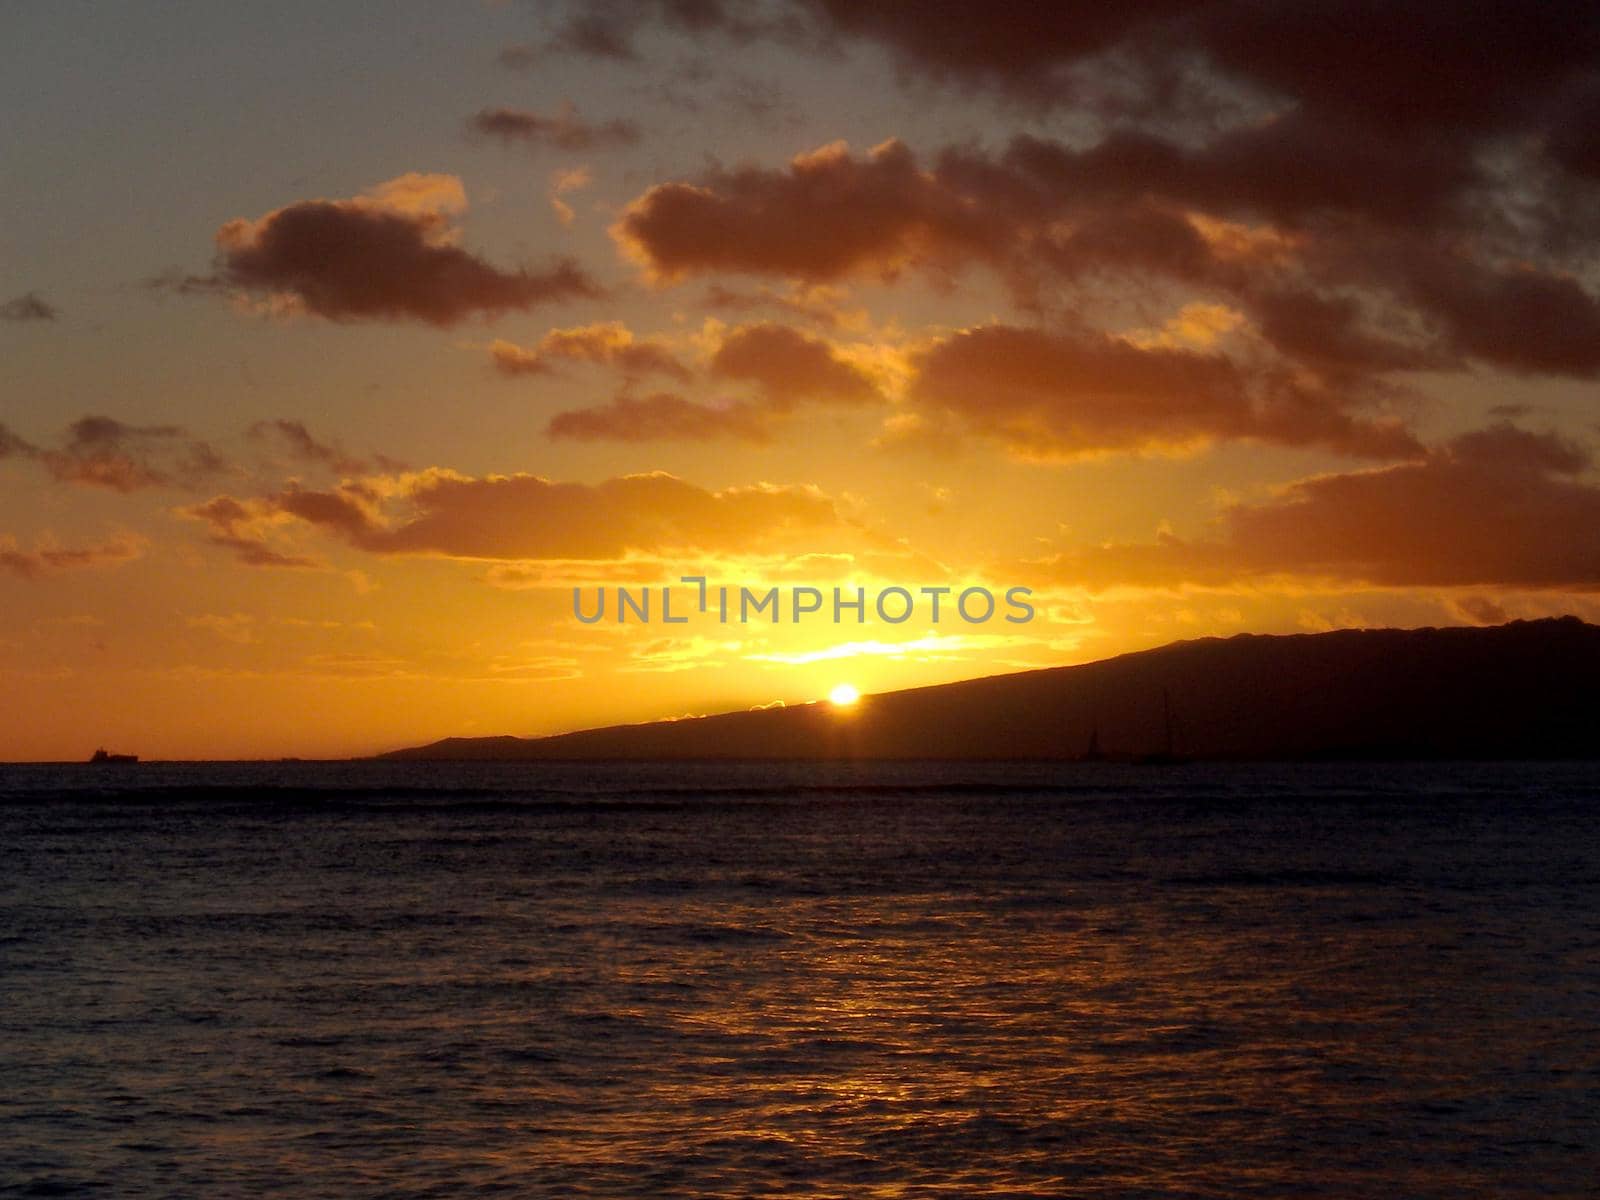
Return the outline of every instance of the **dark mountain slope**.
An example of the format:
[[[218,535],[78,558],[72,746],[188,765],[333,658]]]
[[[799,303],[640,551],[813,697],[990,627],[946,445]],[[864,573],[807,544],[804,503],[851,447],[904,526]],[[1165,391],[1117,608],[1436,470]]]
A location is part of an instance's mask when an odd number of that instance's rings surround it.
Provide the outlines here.
[[[584,731],[544,738],[456,738],[381,756],[392,759],[644,759],[817,758],[1060,759],[1081,756],[1096,730],[1100,747],[1112,755],[1150,755],[1166,748],[1163,694],[1169,697],[1175,752],[1203,758],[1600,758],[1600,628],[1569,617],[1480,628],[1342,631],[1294,636],[1251,635],[1183,642],[1084,665],[1006,675],[872,696],[843,711],[825,703]]]

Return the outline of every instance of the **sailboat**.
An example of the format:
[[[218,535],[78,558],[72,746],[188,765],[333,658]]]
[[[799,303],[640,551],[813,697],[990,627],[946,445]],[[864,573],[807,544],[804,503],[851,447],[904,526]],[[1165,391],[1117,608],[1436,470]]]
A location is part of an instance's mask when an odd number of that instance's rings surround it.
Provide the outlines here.
[[[1109,757],[1099,744],[1098,727],[1092,729],[1087,747],[1083,753],[1077,758],[1079,762],[1105,762]]]
[[[1174,727],[1169,689],[1162,688],[1164,734],[1164,748],[1160,751],[1139,756],[1135,761],[1142,765],[1178,765],[1192,761],[1175,753]]]

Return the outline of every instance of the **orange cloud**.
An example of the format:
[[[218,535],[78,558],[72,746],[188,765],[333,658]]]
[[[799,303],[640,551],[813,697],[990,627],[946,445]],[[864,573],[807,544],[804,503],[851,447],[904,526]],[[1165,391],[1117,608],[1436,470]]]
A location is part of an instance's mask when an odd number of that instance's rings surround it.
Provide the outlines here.
[[[272,531],[285,523],[270,503],[251,500],[240,500],[224,494],[204,503],[178,509],[178,515],[203,522],[210,528],[208,542],[231,551],[247,566],[306,569],[320,566],[316,559],[276,549],[269,541]]]
[[[496,340],[489,349],[496,369],[507,376],[542,374],[551,372],[553,361],[583,362],[613,366],[630,376],[658,373],[686,383],[693,375],[676,356],[667,342],[659,338],[638,338],[620,321],[550,330],[532,351],[503,340]]]
[[[563,225],[571,226],[577,217],[574,209],[562,199],[565,194],[583,189],[593,182],[592,172],[586,166],[557,170],[552,174],[547,195],[551,207]]]
[[[213,541],[232,547],[253,565],[305,565],[272,552],[262,533],[288,520],[323,529],[358,549],[377,554],[422,554],[479,560],[615,560],[627,555],[675,552],[746,553],[808,545],[819,536],[855,537],[855,531],[826,496],[812,488],[762,485],[711,492],[664,473],[625,476],[594,485],[555,482],[535,475],[468,477],[438,468],[407,476],[346,481],[329,492],[292,487],[253,501],[224,496],[182,512],[211,526]]]

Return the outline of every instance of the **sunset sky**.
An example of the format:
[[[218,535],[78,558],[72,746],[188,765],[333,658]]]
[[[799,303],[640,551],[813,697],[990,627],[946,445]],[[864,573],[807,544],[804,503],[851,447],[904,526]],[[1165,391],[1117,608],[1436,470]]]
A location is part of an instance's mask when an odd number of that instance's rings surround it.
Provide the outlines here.
[[[1037,4],[682,1],[588,4],[403,2],[382,5],[13,3],[0,7],[0,614],[0,759],[82,759],[99,744],[156,758],[358,755],[449,735],[528,734],[825,697],[842,682],[870,692],[1104,657],[1185,637],[1382,625],[1482,624],[1563,613],[1600,619],[1600,11],[1591,3],[1432,5],[1386,2]],[[579,624],[571,588],[671,583],[686,574],[736,585],[1032,587],[1033,623]]]

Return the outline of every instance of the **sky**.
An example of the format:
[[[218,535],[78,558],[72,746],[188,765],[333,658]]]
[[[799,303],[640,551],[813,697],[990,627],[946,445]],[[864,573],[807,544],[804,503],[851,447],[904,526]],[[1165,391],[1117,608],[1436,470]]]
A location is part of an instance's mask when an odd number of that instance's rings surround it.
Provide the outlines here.
[[[82,759],[98,745],[163,759],[360,755],[446,736],[528,734],[820,699],[844,683],[868,693],[1103,658],[1184,638],[1600,615],[1600,11],[1592,5],[1130,0],[1122,5],[690,0],[625,3],[12,3],[0,11],[0,583],[0,760]],[[660,587],[693,610],[690,576],[733,587],[865,591],[866,614],[722,623],[712,611],[662,623]],[[1032,621],[933,619],[924,588],[1030,589]],[[654,620],[615,621],[616,587],[655,591]],[[894,587],[918,601],[908,621],[880,619],[871,598]],[[574,588],[591,612],[600,587],[613,605],[602,622],[576,619]]]

